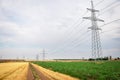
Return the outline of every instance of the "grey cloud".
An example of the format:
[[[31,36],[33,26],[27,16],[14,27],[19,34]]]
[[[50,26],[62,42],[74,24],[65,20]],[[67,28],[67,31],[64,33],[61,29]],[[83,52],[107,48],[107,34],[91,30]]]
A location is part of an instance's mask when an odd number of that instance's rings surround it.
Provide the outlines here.
[[[50,51],[47,53],[51,53],[48,57],[50,57],[50,58],[59,56],[58,58],[63,56],[64,58],[69,55],[69,58],[72,58],[72,55],[76,54],[77,57],[74,56],[73,58],[81,58],[81,56],[89,57],[90,55],[90,43],[88,44],[90,40],[86,42],[85,40],[81,41],[81,38],[85,37],[85,39],[91,36],[90,34],[86,35],[81,35],[83,32],[87,30],[87,28],[91,26],[89,23],[88,25],[86,20],[84,23],[80,24],[81,20],[79,20],[76,24],[75,22],[80,18],[82,18],[84,13],[85,13],[86,9],[86,8],[90,7],[90,2],[87,0],[16,0],[2,0],[1,7],[5,10],[0,10],[0,17],[1,15],[0,24],[1,22],[0,27],[1,30],[0,35],[3,35],[2,40],[3,42],[7,42],[4,40],[8,39],[9,40],[8,44],[10,44],[14,45],[14,47],[8,46],[8,48],[1,49],[0,52],[1,52],[7,56],[7,57],[11,56],[11,57],[18,52],[21,57],[23,52],[26,56],[30,57],[32,57],[28,55],[34,55],[34,57],[38,51],[39,53],[38,49],[45,48],[46,48]],[[112,47],[112,42],[114,41],[110,40],[113,38],[110,36],[115,36],[119,41],[119,36],[114,32],[109,32],[109,34],[103,36],[103,43],[105,42],[109,42]],[[118,19],[119,15],[119,11],[115,10],[119,8],[115,8],[114,11],[113,15],[111,18],[109,11],[104,15],[102,15],[103,19],[105,17],[106,22],[109,22],[110,18],[113,19],[117,17]],[[102,9],[105,5],[111,4],[112,0],[108,1],[106,0],[105,2],[103,1],[98,8],[98,9]],[[115,24],[109,24],[110,27],[104,27],[103,30],[114,29],[113,25]],[[71,44],[75,41],[75,44],[75,45],[81,43],[83,44],[79,46],[74,48]],[[53,52],[58,49],[58,54],[54,54],[57,56],[51,56],[52,52]],[[90,12],[88,12],[88,14],[84,16],[90,16]],[[59,49],[59,46],[63,48],[64,48],[64,50]],[[94,1],[95,4],[99,1],[95,0]],[[62,47],[67,44],[69,46]],[[25,49],[18,49],[23,47]],[[74,39],[78,38],[78,40],[74,41],[76,40]],[[119,23],[115,23],[118,25],[119,25]],[[71,56],[68,54],[70,52]],[[15,47],[20,47],[18,48]]]

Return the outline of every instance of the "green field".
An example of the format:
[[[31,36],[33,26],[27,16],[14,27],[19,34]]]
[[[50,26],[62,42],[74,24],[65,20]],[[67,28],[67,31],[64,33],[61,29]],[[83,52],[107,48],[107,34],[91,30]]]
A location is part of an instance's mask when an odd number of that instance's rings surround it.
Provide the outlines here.
[[[51,70],[59,72],[70,75],[71,76],[76,77],[83,80],[120,80],[120,61],[106,61],[102,62],[34,62],[34,63],[46,68]]]

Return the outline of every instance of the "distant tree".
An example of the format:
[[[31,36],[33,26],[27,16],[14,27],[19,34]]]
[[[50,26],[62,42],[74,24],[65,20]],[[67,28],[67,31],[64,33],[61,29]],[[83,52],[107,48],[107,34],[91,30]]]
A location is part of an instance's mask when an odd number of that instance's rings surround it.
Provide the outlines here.
[[[118,57],[117,58],[119,61],[120,59],[119,57]]]
[[[87,59],[90,61],[94,61],[96,59],[91,58]]]

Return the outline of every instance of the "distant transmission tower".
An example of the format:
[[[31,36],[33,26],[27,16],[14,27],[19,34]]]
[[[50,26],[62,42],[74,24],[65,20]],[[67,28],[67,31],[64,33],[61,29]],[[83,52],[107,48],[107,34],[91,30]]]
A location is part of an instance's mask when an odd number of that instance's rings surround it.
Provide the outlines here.
[[[100,30],[102,29],[98,27],[97,22],[98,21],[104,22],[104,20],[102,20],[96,17],[96,16],[95,12],[99,12],[99,10],[95,10],[94,8],[93,1],[91,0],[91,9],[89,8],[86,9],[90,11],[91,11],[91,17],[83,17],[83,19],[87,19],[91,20],[91,22],[92,26],[87,28],[92,30],[92,59],[93,57],[96,61],[96,58],[102,58],[102,51],[100,37],[99,30]]]
[[[39,60],[39,54],[36,54],[36,60]]]
[[[42,53],[43,55],[43,62],[45,60],[46,54],[45,56],[46,53],[44,48]]]

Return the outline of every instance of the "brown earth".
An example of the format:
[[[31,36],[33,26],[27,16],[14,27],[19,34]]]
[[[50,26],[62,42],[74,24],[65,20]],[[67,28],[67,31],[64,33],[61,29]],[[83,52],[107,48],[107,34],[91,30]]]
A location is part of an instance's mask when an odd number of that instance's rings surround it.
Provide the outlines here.
[[[35,64],[31,64],[31,65],[38,75],[39,75],[40,79],[41,80],[80,80],[76,78],[74,78],[72,77],[67,75],[56,72],[49,70]]]

